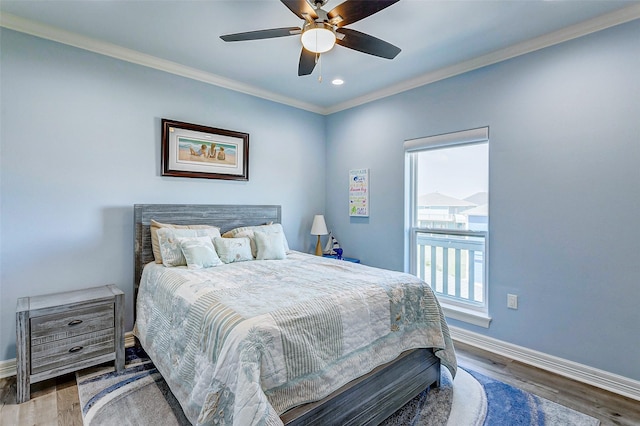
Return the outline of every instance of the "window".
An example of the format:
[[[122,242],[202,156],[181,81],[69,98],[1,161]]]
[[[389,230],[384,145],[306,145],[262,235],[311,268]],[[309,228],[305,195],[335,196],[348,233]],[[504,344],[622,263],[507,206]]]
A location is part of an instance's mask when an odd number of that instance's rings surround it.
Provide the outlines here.
[[[429,284],[437,295],[447,316],[456,319],[487,327],[490,321],[488,314],[487,246],[488,226],[488,154],[489,148],[488,127],[405,141],[404,146],[406,159],[407,263],[409,270]]]

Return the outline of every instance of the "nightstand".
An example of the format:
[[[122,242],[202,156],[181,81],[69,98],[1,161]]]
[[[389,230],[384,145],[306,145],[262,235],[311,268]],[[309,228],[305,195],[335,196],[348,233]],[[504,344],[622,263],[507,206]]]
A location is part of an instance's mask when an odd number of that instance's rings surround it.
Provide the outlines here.
[[[124,293],[114,285],[103,286],[74,291],[37,296],[19,298],[16,311],[17,353],[17,402],[21,403],[30,400],[30,384],[109,361],[115,361],[115,371],[121,371],[124,367]]]
[[[341,260],[342,260],[354,263],[360,263],[360,259],[352,258],[343,256]],[[337,259],[337,255],[333,255],[323,254],[323,257],[328,258]]]

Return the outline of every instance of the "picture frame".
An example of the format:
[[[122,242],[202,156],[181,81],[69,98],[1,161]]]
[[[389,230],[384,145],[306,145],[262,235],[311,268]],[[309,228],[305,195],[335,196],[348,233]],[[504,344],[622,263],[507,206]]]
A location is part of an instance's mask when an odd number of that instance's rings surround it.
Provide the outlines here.
[[[363,168],[349,170],[349,216],[354,217],[369,217],[369,169]]]
[[[161,167],[163,176],[215,179],[249,181],[249,134],[245,133],[177,121],[163,118],[161,122],[162,132]]]

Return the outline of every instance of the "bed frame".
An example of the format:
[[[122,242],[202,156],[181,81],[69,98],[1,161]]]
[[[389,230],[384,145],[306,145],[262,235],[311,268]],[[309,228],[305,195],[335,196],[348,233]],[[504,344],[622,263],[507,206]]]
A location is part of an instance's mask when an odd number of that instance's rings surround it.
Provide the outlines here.
[[[287,426],[303,425],[377,425],[404,405],[426,388],[439,386],[440,374],[440,361],[430,349],[416,349],[402,353],[398,358],[347,384],[322,400],[293,408],[280,416],[283,422]],[[137,297],[138,288],[143,267],[154,259],[151,246],[150,223],[151,219],[164,223],[181,224],[206,224],[220,227],[221,233],[240,226],[260,225],[271,222],[281,223],[281,205],[200,205],[136,204],[134,208],[135,238],[134,245],[135,271],[134,298]]]

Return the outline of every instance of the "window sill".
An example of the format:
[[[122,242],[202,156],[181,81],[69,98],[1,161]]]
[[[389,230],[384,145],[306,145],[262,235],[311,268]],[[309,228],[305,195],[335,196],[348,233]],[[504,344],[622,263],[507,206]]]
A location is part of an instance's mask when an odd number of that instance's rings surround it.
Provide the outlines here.
[[[446,317],[468,323],[485,328],[489,328],[489,325],[492,319],[488,314],[444,303],[441,300],[441,306]]]

